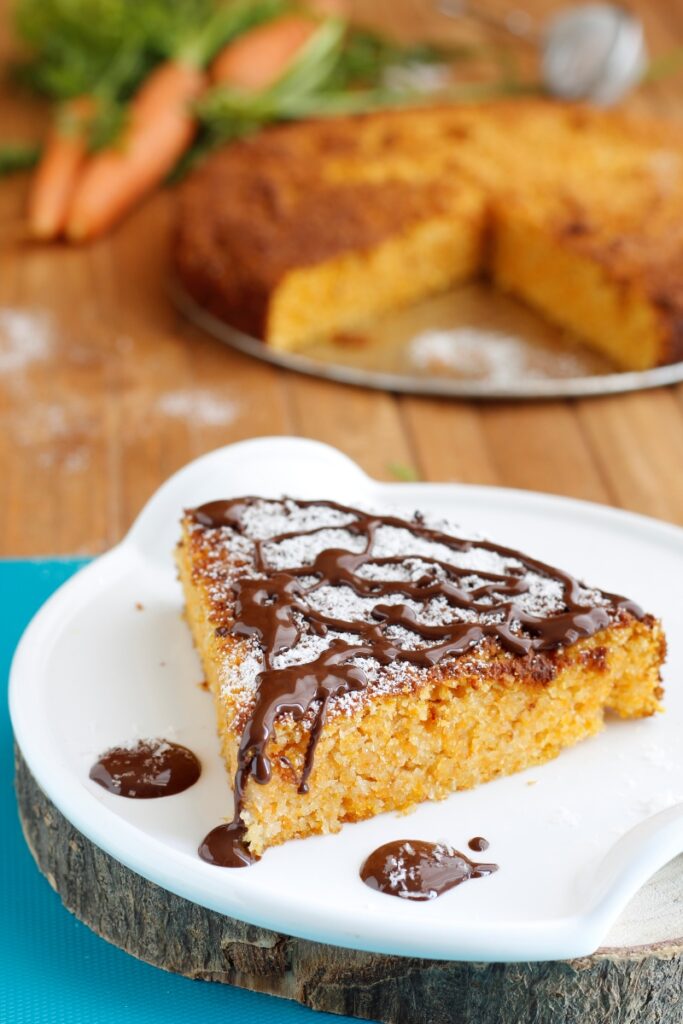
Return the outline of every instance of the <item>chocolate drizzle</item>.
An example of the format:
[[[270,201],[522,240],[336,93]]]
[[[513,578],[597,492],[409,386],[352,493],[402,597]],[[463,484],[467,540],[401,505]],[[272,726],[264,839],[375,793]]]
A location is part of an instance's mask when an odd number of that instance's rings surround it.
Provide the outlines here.
[[[371,888],[386,894],[413,901],[425,901],[433,899],[469,879],[485,877],[497,871],[498,865],[490,863],[475,863],[464,854],[443,843],[436,843],[414,840],[395,840],[376,849],[365,861],[360,872],[361,880]]]
[[[368,688],[368,678],[358,659],[372,659],[381,666],[404,665],[415,670],[425,670],[461,656],[488,637],[516,657],[556,650],[599,632],[623,612],[642,618],[639,606],[617,595],[591,592],[570,575],[511,549],[483,540],[462,539],[428,525],[418,513],[411,520],[358,510],[332,501],[291,501],[274,502],[286,512],[325,509],[341,514],[344,520],[249,540],[253,550],[253,561],[229,583],[234,597],[234,620],[227,630],[220,624],[216,633],[253,641],[261,651],[263,667],[257,677],[255,701],[243,730],[234,782],[235,816],[232,825],[218,827],[243,842],[240,827],[245,788],[249,778],[266,785],[272,774],[266,750],[278,716],[289,713],[296,721],[312,714],[311,733],[298,791],[306,793],[317,741],[323,729],[330,701]],[[208,503],[188,513],[198,526],[211,531],[227,529],[246,536],[245,518],[256,505],[269,503],[264,499],[245,497]],[[345,532],[361,550],[329,546],[317,552],[308,563],[278,567],[270,562],[266,548],[310,538],[329,530]],[[315,607],[311,599],[324,588],[348,589],[358,598],[374,601],[368,617],[343,618]],[[505,562],[506,571],[498,573],[456,564],[446,558],[422,554],[426,542],[460,554],[475,551],[489,552]],[[382,556],[372,550],[380,530],[407,530],[420,550]],[[557,609],[538,611],[530,601],[529,572],[558,586],[561,598]],[[305,637],[325,637],[332,633],[323,651],[305,664],[276,663]],[[436,601],[450,609],[448,622],[425,622],[414,608]],[[419,564],[420,571],[404,578],[375,578],[378,570],[392,576],[408,563]],[[215,831],[210,858],[213,863],[222,863]],[[403,646],[396,636],[407,630],[417,642]]]
[[[197,781],[201,772],[201,765],[195,754],[186,747],[161,739],[140,741],[133,746],[112,748],[102,755],[90,770],[89,777],[111,793],[128,798],[149,799],[174,795],[187,789]]]

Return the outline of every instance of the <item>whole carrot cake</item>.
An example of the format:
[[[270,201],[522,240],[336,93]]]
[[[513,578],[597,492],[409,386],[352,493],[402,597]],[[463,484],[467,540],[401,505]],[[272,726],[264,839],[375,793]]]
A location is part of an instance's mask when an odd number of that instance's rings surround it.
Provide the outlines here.
[[[212,502],[185,513],[177,555],[189,622],[215,702],[221,746],[235,797],[234,820],[221,837],[239,840],[252,857],[287,839],[340,830],[343,823],[411,807],[554,758],[561,749],[601,730],[606,708],[624,717],[649,716],[661,708],[660,670],[666,647],[660,623],[630,600],[586,586],[566,573],[509,548],[462,535],[452,524],[416,513],[411,518],[351,508],[333,502],[247,497]]]

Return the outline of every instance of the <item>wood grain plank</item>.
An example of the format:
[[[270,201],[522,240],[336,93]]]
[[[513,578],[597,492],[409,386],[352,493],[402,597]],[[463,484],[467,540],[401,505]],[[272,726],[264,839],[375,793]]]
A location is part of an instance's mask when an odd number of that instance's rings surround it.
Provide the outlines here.
[[[393,479],[392,465],[413,466],[413,453],[394,399],[391,395],[290,374],[286,383],[296,433],[323,441],[338,448],[356,461],[370,475],[379,479]]]
[[[625,508],[683,524],[683,411],[674,390],[667,390],[606,397],[578,402],[578,412],[590,442],[591,448],[609,485],[614,501]]]
[[[169,301],[166,257],[172,197],[162,195],[147,205],[112,239],[112,287],[102,288],[111,323],[118,339],[120,385],[120,438],[123,466],[122,518],[124,527],[131,522],[141,505],[166,477],[192,458],[208,450],[250,436],[287,432],[288,424],[287,408],[277,372],[221,345],[184,322]],[[139,244],[141,234],[152,241],[142,249]]]
[[[610,501],[608,486],[593,456],[571,404],[563,402],[520,403],[464,403],[411,398],[404,401],[405,414],[419,458],[428,479],[450,479],[466,482],[492,484],[557,493],[594,501]]]
[[[610,496],[590,449],[582,433],[571,403],[557,401],[533,403],[504,403],[490,404],[481,408],[482,428],[495,461],[500,482],[506,486],[562,494],[587,500],[610,501]]]
[[[484,484],[499,484],[500,479],[494,458],[484,431],[480,411],[473,403],[410,396],[401,399],[401,407],[405,423],[424,479],[436,481],[453,481]]]
[[[6,455],[10,476],[17,484],[1,546],[7,553],[58,552],[69,550],[99,550],[108,541],[106,478],[100,463],[103,441],[100,425],[100,394],[104,388],[104,367],[95,342],[101,326],[88,318],[79,300],[84,286],[80,259],[73,253],[33,248],[25,254],[17,273],[14,299],[4,303],[0,320],[3,336],[2,353],[15,367],[3,377],[7,436],[11,445]]]

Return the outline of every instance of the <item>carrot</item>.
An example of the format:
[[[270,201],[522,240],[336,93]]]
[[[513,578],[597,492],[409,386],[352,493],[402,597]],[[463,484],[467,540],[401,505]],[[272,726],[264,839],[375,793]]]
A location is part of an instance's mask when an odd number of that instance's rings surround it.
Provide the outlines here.
[[[300,15],[285,15],[250,30],[226,46],[213,61],[210,71],[212,82],[229,85],[248,91],[258,91],[271,85],[283,74],[299,50],[317,30],[320,24],[311,18]]]
[[[162,181],[191,142],[195,131],[195,121],[189,106],[205,86],[205,74],[195,65],[179,59],[171,59],[157,66],[130,103],[128,122],[122,137],[113,145],[91,156],[81,175],[70,203],[66,225],[66,235],[72,241],[81,242],[95,238],[105,232],[146,194]]]
[[[83,96],[71,100],[62,105],[46,143],[30,188],[28,204],[28,219],[30,235],[39,239],[53,239],[61,233],[65,225],[69,206],[79,173],[87,158],[87,125],[95,110],[95,102],[91,97]]]

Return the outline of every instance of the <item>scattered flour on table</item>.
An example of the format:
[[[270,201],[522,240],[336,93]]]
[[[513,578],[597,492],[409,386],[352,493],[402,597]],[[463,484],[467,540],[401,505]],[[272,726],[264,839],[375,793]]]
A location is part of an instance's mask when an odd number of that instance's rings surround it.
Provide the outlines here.
[[[86,472],[90,466],[91,460],[89,452],[84,444],[65,454],[51,450],[40,451],[36,457],[36,464],[40,470],[46,470],[54,467],[69,475],[74,475]]]
[[[171,418],[184,419],[191,419],[207,426],[227,426],[233,423],[239,414],[240,406],[239,402],[231,398],[226,398],[215,392],[208,390],[185,390],[169,392],[161,396],[157,402],[157,408],[160,413]]]
[[[55,468],[68,475],[76,475],[86,472],[90,466],[93,438],[96,428],[96,421],[87,401],[80,397],[72,396],[69,400],[61,403],[53,402],[33,402],[24,416],[14,417],[10,423],[9,432],[12,443],[31,453],[35,465],[40,471]]]
[[[42,313],[31,312],[22,309],[0,308],[0,373],[19,373],[29,367],[33,363],[47,359],[51,350],[53,339],[53,333],[49,317]]]

